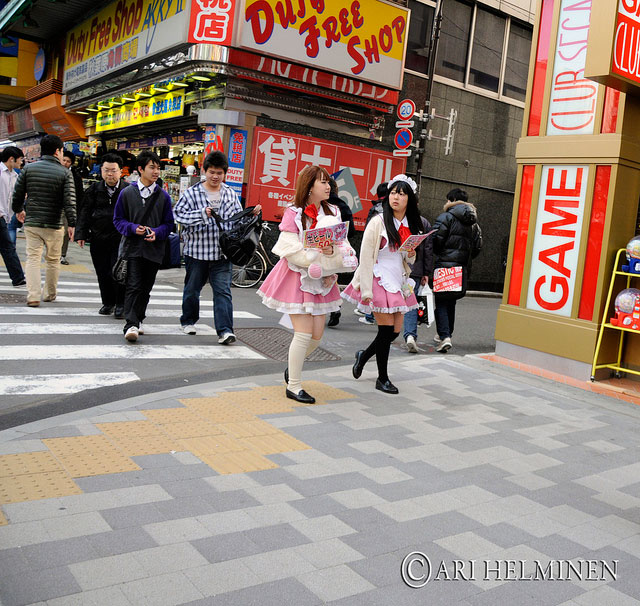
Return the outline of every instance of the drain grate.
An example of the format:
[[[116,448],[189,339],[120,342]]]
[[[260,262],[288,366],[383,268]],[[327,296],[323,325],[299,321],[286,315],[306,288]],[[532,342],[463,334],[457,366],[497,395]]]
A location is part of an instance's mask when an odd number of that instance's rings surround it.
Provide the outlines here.
[[[0,304],[26,304],[26,293],[17,294],[7,293],[0,293]]]
[[[239,340],[256,351],[275,360],[284,362],[287,361],[289,346],[293,336],[291,332],[281,328],[246,328],[242,329],[236,329],[235,333]],[[308,358],[309,361],[331,361],[340,360],[341,357],[319,347]]]

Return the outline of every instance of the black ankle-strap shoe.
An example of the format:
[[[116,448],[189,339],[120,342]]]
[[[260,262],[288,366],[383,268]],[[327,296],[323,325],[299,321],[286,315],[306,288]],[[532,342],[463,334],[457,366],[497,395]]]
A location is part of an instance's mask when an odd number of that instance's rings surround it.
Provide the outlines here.
[[[358,350],[355,354],[355,362],[352,368],[352,374],[355,379],[359,379],[363,371],[364,365],[362,358],[366,350]]]
[[[388,379],[383,382],[378,378],[375,385],[376,389],[389,394],[398,394],[399,392],[398,388],[394,385]]]
[[[288,389],[286,389],[286,397],[301,403],[308,404],[313,404],[317,400],[313,397],[303,390],[301,390],[296,394]]]

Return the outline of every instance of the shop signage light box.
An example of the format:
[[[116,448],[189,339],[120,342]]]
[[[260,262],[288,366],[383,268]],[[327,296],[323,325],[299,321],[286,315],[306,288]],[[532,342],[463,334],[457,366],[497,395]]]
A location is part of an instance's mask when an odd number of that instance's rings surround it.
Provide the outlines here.
[[[319,69],[371,82],[395,89],[401,88],[409,24],[410,10],[381,0],[338,0],[283,2],[279,0],[245,0],[239,15],[239,31],[237,45],[246,49],[303,64]]]
[[[66,37],[66,46],[63,89],[66,92],[92,81],[127,69],[151,56],[183,43],[187,40],[189,20],[189,4],[182,1],[160,2],[153,0],[119,0],[108,5],[98,13],[69,32]]]
[[[96,132],[101,132],[158,121],[170,118],[179,117],[184,114],[184,91],[175,91],[166,95],[158,96],[102,111],[96,114]]]

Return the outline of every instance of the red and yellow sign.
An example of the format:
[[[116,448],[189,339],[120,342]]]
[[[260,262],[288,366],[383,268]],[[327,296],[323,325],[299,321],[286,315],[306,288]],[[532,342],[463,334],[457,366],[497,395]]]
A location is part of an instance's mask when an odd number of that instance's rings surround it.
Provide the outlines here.
[[[408,34],[409,10],[380,0],[305,0],[246,0],[244,10],[240,16],[239,46],[285,59],[372,82],[398,89],[402,87],[402,74]]]

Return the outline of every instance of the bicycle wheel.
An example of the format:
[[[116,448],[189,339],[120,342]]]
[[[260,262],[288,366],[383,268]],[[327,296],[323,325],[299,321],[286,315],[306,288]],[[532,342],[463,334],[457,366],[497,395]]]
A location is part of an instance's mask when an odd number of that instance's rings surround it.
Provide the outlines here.
[[[232,285],[241,288],[249,288],[254,286],[260,282],[266,273],[266,262],[262,254],[256,251],[253,255],[248,263],[244,266],[238,266],[234,265],[232,269]]]

